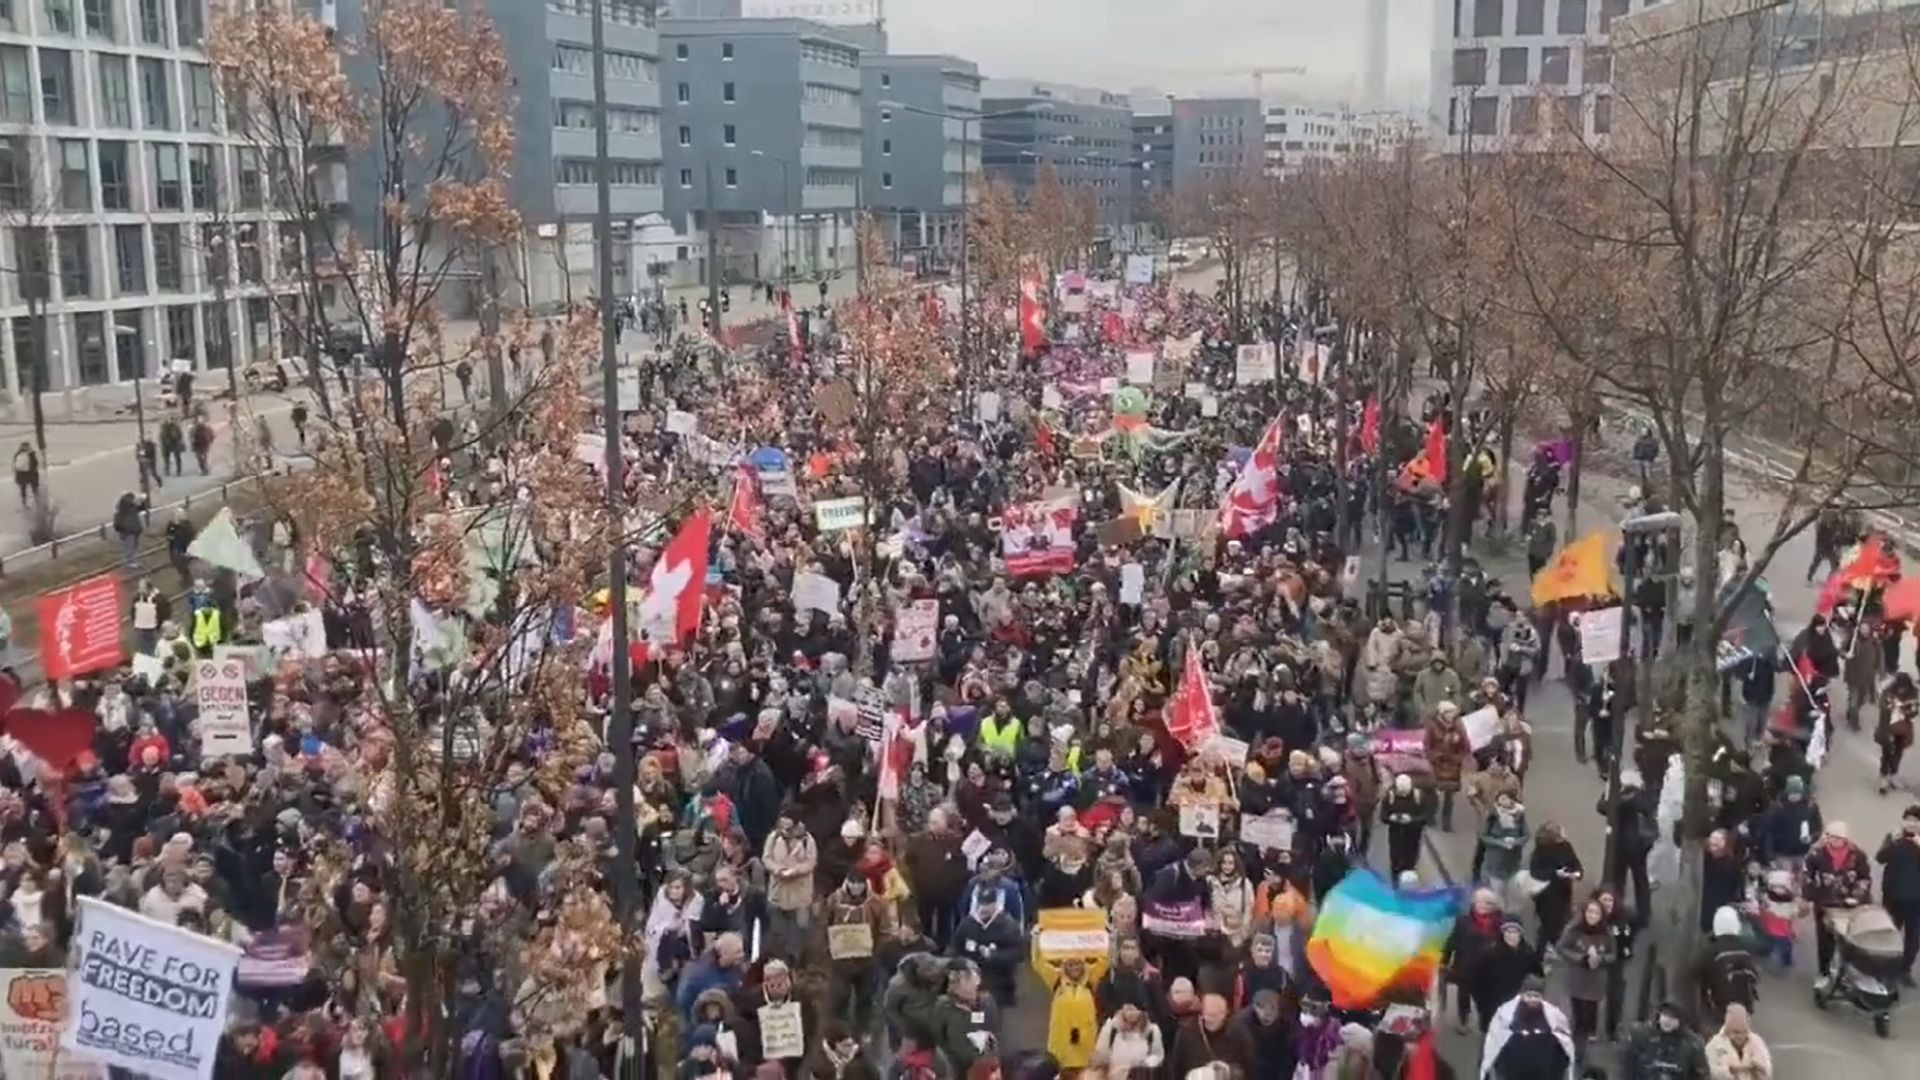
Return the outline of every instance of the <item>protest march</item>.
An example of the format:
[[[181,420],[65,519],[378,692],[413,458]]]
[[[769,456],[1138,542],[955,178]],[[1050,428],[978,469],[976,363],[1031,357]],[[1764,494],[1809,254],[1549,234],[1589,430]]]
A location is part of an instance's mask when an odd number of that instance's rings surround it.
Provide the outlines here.
[[[626,366],[639,389],[610,432],[573,371],[499,443],[448,424],[401,481],[317,467],[263,529],[223,513],[180,552],[180,593],[113,572],[41,598],[40,681],[2,683],[0,1075],[185,1079],[446,1077],[1007,1080],[1757,1078],[1773,1001],[1755,988],[1811,937],[1819,991],[1838,1002],[1908,984],[1920,936],[1920,806],[1905,810],[1884,843],[1822,816],[1815,790],[1822,759],[1842,738],[1871,739],[1893,785],[1920,701],[1899,643],[1920,602],[1891,545],[1837,521],[1830,593],[1804,632],[1779,634],[1765,601],[1727,637],[1723,677],[1743,719],[1716,746],[1702,897],[1688,930],[1713,944],[1694,993],[1649,1002],[1626,975],[1676,851],[1685,758],[1660,709],[1635,709],[1634,664],[1700,628],[1661,625],[1636,540],[1607,525],[1561,541],[1553,527],[1572,453],[1545,433],[1520,462],[1499,461],[1478,400],[1456,400],[1314,290],[1273,297],[1237,336],[1223,304],[1149,263],[1115,272],[1030,273],[1016,297],[963,300],[952,286],[890,283],[837,306],[788,311],[748,342],[664,332]],[[1537,737],[1529,702],[1570,701],[1574,742]],[[419,480],[398,548],[376,489]],[[1827,689],[1838,682],[1856,732],[1863,685],[1874,735],[1836,731]],[[609,471],[621,504],[608,527],[590,516]],[[1573,816],[1611,830],[1605,850],[1572,842]],[[578,554],[611,533],[620,575]],[[1891,688],[1854,678],[1868,653]]]

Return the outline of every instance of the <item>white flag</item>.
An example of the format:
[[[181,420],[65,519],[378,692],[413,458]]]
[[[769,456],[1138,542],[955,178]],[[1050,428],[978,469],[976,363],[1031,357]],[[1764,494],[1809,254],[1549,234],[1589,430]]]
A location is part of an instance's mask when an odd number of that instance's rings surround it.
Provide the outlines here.
[[[264,578],[265,574],[252,550],[238,534],[230,508],[222,508],[215,518],[204,527],[189,546],[187,554],[191,557],[221,568],[230,570],[243,577],[256,579]]]

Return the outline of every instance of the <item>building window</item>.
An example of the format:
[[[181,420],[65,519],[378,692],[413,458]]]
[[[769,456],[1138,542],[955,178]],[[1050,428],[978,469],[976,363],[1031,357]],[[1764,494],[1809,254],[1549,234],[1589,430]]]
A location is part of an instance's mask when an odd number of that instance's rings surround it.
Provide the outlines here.
[[[189,183],[193,208],[197,210],[212,210],[218,208],[218,176],[215,165],[215,148],[208,145],[191,145],[188,150]]]
[[[1528,74],[1529,50],[1525,47],[1507,47],[1501,49],[1499,55],[1499,81],[1501,85],[1521,85],[1526,83]]]
[[[198,48],[202,45],[204,34],[204,14],[206,0],[176,0],[176,21],[179,45],[183,48],[190,47]]]
[[[46,16],[46,28],[54,33],[71,36],[74,32],[73,9],[73,0],[42,0],[44,12]]]
[[[110,381],[112,376],[109,364],[109,352],[105,334],[105,316],[100,311],[74,314],[74,329],[77,346],[77,374],[80,385],[102,385]]]
[[[258,210],[264,206],[264,178],[258,150],[250,147],[242,147],[235,150],[235,164],[240,208],[246,210]]]
[[[737,169],[733,167],[727,167],[724,171],[724,183],[727,188],[732,189],[737,188],[738,184],[738,178]]]
[[[1501,35],[1504,18],[1505,0],[1474,0],[1473,35],[1477,37],[1497,37]]]
[[[685,60],[689,59],[690,49],[687,43],[676,43],[675,50],[675,55],[677,60]]]
[[[32,79],[29,54],[26,48],[18,46],[0,46],[0,119],[18,123],[29,123],[33,122]]]
[[[731,104],[736,102],[736,92],[735,83],[729,81],[723,83],[722,90],[722,99],[723,103]]]
[[[1476,97],[1471,100],[1469,110],[1469,132],[1473,135],[1492,135],[1497,133],[1498,105],[1498,98],[1490,97]]]
[[[166,33],[166,21],[162,4],[164,0],[138,0],[138,5],[141,41],[145,44],[163,46],[167,44]]]
[[[1588,0],[1559,0],[1556,29],[1560,34],[1579,35],[1587,31]]]
[[[724,145],[730,147],[737,145],[736,128],[734,124],[723,124],[722,140]]]
[[[1556,112],[1556,122],[1562,130],[1577,137],[1584,133],[1584,127],[1582,123],[1582,98],[1578,95],[1562,95],[1555,100]]]
[[[143,335],[143,312],[136,310],[122,310],[114,314],[115,332],[114,336],[119,378],[137,379],[146,377],[149,371],[146,355],[147,351]]]
[[[242,222],[235,228],[235,254],[241,283],[247,285],[258,285],[262,283],[264,270],[258,235],[259,225],[251,222]]]
[[[44,300],[49,298],[50,292],[48,239],[46,231],[38,227],[15,227],[13,235],[19,294],[25,300]]]
[[[1588,86],[1599,83],[1610,83],[1612,79],[1612,66],[1610,46],[1588,45],[1583,49],[1583,83]]]
[[[883,189],[892,189],[893,185],[893,174],[890,172],[883,172],[881,185]]]
[[[210,66],[202,64],[188,64],[187,68],[190,97],[188,118],[191,131],[213,131],[216,125],[216,98],[213,79]]]
[[[679,170],[679,179],[680,187],[684,189],[691,189],[693,185],[693,170],[689,168],[683,168]]]
[[[679,143],[680,147],[690,147],[692,144],[692,128],[688,125],[680,125],[678,129]]]
[[[721,50],[720,54],[723,61],[731,61],[735,58],[734,47],[733,43],[724,41],[721,45]]]
[[[183,246],[181,226],[177,224],[156,224],[153,228],[153,257],[155,286],[159,291],[178,292],[183,289]]]
[[[1541,50],[1541,69],[1539,81],[1544,85],[1563,86],[1568,84],[1569,76],[1570,50],[1565,47],[1546,47]]]
[[[83,12],[88,36],[109,40],[115,39],[112,0],[83,0]]]
[[[61,226],[54,229],[59,271],[62,291],[67,299],[92,297],[93,291],[88,241],[88,229],[84,226]]]
[[[679,82],[676,88],[676,101],[683,104],[690,103],[691,99],[691,95],[690,84],[685,82]]]
[[[194,365],[198,351],[196,309],[193,305],[176,305],[166,308],[167,341],[168,355],[171,359],[184,360]]]
[[[123,296],[144,295],[147,291],[147,267],[144,226],[136,224],[114,226],[114,237],[117,293]]]
[[[134,127],[127,57],[108,53],[97,53],[100,96],[97,121],[106,127],[129,129]]]
[[[1452,80],[1454,86],[1480,86],[1485,84],[1487,52],[1484,48],[1454,49]]]
[[[1519,136],[1530,136],[1538,132],[1538,100],[1530,96],[1520,96],[1512,99],[1510,104],[1509,129],[1511,134]]]
[[[93,206],[89,143],[82,139],[60,139],[58,143],[59,158],[58,199],[59,209],[73,211],[91,211]]]
[[[154,205],[156,209],[178,211],[184,209],[184,190],[182,178],[180,146],[171,144],[157,144],[152,146],[154,189]]]
[[[1603,33],[1607,32],[1614,20],[1627,14],[1629,7],[1629,0],[1601,0],[1598,25],[1598,30]]]
[[[100,140],[97,147],[102,205],[105,210],[131,210],[131,175],[128,142],[114,140]]]
[[[169,130],[173,127],[168,69],[165,61],[151,58],[141,58],[138,62],[143,114],[146,129]]]
[[[891,79],[891,75],[886,73],[882,73],[879,78],[879,82],[882,89],[891,89],[892,85]]]
[[[32,172],[29,144],[27,136],[2,136],[0,140],[0,208],[20,209],[28,207],[33,199]]]
[[[204,305],[204,317],[206,325],[206,363],[208,368],[224,369],[232,365],[232,352],[231,324],[226,304],[216,301],[210,301]]]
[[[1515,30],[1516,35],[1540,35],[1544,33],[1544,17],[1546,0],[1518,0],[1516,9]]]
[[[1593,130],[1595,135],[1604,135],[1611,132],[1612,95],[1597,95],[1594,99],[1593,118]]]
[[[40,81],[44,122],[51,124],[71,124],[75,122],[71,54],[66,50],[40,49]]]
[[[893,114],[891,109],[887,109],[883,108],[880,112],[880,118],[882,122],[891,122]]]

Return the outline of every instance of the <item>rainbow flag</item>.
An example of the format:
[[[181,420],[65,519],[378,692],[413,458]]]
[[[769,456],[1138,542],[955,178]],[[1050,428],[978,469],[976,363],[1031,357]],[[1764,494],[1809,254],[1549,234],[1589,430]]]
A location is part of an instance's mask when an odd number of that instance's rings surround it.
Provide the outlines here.
[[[1308,962],[1330,990],[1334,1006],[1345,1009],[1373,1008],[1391,995],[1410,994],[1423,997],[1430,990],[1447,937],[1465,899],[1459,888],[1398,890],[1373,870],[1360,869],[1349,873],[1325,899],[1307,946]]]

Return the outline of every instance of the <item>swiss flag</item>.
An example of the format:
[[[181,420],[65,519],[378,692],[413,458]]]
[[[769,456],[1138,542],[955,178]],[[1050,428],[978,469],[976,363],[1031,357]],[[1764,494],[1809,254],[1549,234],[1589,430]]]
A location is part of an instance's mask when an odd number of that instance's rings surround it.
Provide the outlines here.
[[[1023,350],[1030,354],[1037,352],[1046,339],[1040,291],[1042,286],[1039,278],[1029,275],[1022,279],[1019,306],[1019,320],[1021,329]]]
[[[751,467],[742,464],[737,470],[735,483],[728,507],[728,526],[758,541],[764,542],[763,508],[757,485],[757,476]]]
[[[647,592],[640,605],[639,627],[642,638],[656,647],[665,648],[680,645],[697,632],[701,621],[705,581],[709,565],[708,548],[712,523],[712,512],[704,506],[682,525],[653,566]]]
[[[1378,396],[1371,396],[1366,402],[1363,414],[1360,435],[1361,446],[1368,453],[1377,453],[1380,447],[1381,423],[1381,406]]]
[[[1276,516],[1280,497],[1279,461],[1282,448],[1285,417],[1276,417],[1270,424],[1229,490],[1221,508],[1221,530],[1230,539],[1250,535],[1272,522]]]
[[[122,607],[121,584],[117,574],[111,572],[59,591],[42,595],[37,601],[43,671],[49,680],[61,680],[120,665],[125,657],[120,624]]]
[[[1196,751],[1217,736],[1220,732],[1217,712],[1211,696],[1211,688],[1197,645],[1190,642],[1187,648],[1181,681],[1168,707],[1166,723],[1168,733],[1190,752]]]

